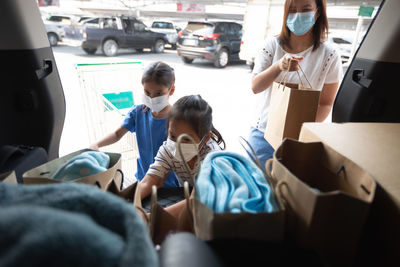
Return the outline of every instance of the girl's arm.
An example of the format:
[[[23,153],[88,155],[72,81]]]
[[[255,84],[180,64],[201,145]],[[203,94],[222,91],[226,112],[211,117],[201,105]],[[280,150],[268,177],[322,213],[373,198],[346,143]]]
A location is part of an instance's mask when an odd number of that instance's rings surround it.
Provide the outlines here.
[[[140,186],[140,191],[141,199],[143,199],[151,194],[153,184],[154,185],[156,185],[158,189],[159,188],[163,186],[169,173],[167,173],[163,179],[161,179],[155,176],[147,174],[144,177],[139,183],[138,186]]]
[[[330,84],[324,84],[323,88],[321,92],[318,109],[317,111],[316,122],[322,122],[326,119],[330,112],[332,108],[336,95],[338,89],[339,83],[334,83]]]
[[[252,90],[254,94],[257,94],[264,91],[266,89],[276,80],[282,71],[289,69],[289,71],[297,71],[298,67],[299,61],[303,59],[303,57],[297,57],[287,54],[278,61],[274,63],[269,67],[263,71],[259,73],[254,75],[252,81]]]
[[[109,134],[102,139],[91,145],[90,146],[89,148],[98,150],[101,147],[112,144],[120,140],[128,131],[128,130],[121,126],[113,132]]]

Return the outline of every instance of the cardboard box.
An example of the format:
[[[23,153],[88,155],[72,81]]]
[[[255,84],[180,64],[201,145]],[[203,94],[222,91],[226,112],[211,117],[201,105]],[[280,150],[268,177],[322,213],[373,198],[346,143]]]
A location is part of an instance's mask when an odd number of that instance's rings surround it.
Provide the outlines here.
[[[349,158],[368,172],[370,173],[377,183],[377,187],[374,202],[371,207],[366,227],[364,229],[359,256],[359,264],[387,266],[400,265],[398,255],[400,251],[400,123],[347,123],[343,124],[329,123],[304,123],[300,135],[299,140],[303,142],[312,142],[321,141],[340,153]]]

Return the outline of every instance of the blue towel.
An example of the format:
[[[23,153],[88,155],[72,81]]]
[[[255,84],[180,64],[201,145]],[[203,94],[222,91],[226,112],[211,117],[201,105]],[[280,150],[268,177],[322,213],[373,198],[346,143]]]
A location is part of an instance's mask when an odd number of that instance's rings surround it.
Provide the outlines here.
[[[110,157],[106,153],[98,151],[88,151],[80,154],[76,156],[71,158],[67,163],[60,167],[52,177],[52,179],[65,181],[69,181],[78,179],[83,177],[88,176],[106,171],[109,166],[110,161]]]
[[[273,212],[279,210],[279,206],[275,195],[271,189],[262,171],[249,159],[237,153],[222,151],[208,153],[202,164],[195,185],[197,197],[200,201],[212,210],[218,213],[229,212],[233,213],[248,212],[252,213],[259,212]]]
[[[103,191],[94,186],[75,183],[70,183],[39,185],[15,185],[0,182],[0,267],[19,266],[68,266],[81,267],[94,266],[98,267],[115,266],[140,266],[151,267],[158,266],[158,258],[147,229],[142,219],[136,213],[134,207],[115,195]]]

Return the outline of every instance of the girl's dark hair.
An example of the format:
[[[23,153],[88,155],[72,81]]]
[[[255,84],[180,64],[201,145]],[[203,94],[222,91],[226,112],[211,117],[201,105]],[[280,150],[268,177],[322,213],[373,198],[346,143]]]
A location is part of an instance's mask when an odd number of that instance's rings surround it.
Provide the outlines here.
[[[158,84],[163,85],[169,88],[171,88],[175,81],[175,76],[174,69],[164,62],[158,61],[159,62],[154,62],[150,64],[150,65],[146,67],[143,73],[141,82],[143,84],[147,82],[154,82]]]
[[[223,143],[223,148],[226,148],[225,142],[222,137],[220,133],[215,129],[212,123],[212,109],[206,101],[199,95],[189,95],[181,98],[175,102],[170,111],[167,120],[167,128],[168,128],[170,121],[182,120],[188,123],[193,129],[201,140],[208,132],[212,132],[211,138],[215,140],[219,144]]]
[[[319,16],[315,22],[312,32],[313,34],[313,51],[317,49],[321,43],[321,40],[326,40],[328,35],[329,25],[326,10],[326,0],[315,0],[317,8],[317,12],[319,12]],[[291,34],[292,34],[286,25],[286,21],[289,13],[290,6],[294,0],[285,0],[284,10],[283,23],[281,33],[278,35],[283,45],[289,46],[289,39]]]

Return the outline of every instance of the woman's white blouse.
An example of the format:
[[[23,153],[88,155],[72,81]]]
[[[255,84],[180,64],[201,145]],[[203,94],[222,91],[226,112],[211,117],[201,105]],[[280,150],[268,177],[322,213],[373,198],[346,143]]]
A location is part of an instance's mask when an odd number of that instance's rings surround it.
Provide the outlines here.
[[[308,80],[311,84],[313,89],[322,90],[324,84],[340,83],[343,75],[343,71],[341,63],[341,58],[337,50],[325,42],[322,42],[320,46],[313,52],[313,46],[299,53],[293,55],[305,57],[300,61],[300,65],[306,75]],[[255,60],[255,65],[253,70],[253,74],[257,74],[263,71],[282,58],[287,53],[282,47],[278,37],[274,37],[267,40],[258,54]],[[272,85],[260,94],[262,98],[258,106],[257,119],[253,126],[263,132],[264,132],[266,127],[270,102]],[[287,79],[287,83],[300,83],[298,74],[295,72],[289,72]],[[282,72],[275,81],[277,82],[281,82],[286,72]],[[308,87],[306,79],[303,77],[303,73],[299,70],[300,76],[304,84]]]

